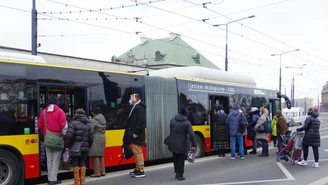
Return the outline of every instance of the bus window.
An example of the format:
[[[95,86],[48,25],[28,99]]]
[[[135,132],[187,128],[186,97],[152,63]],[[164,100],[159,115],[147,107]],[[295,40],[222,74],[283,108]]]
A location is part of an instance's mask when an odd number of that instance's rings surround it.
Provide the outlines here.
[[[191,123],[193,125],[203,125],[208,124],[208,113],[209,113],[207,109],[208,105],[208,101],[207,96],[199,93],[190,93],[188,94],[180,93],[180,106],[183,107],[187,108],[189,113],[188,114],[187,118]]]
[[[104,116],[106,120],[106,126],[107,130],[114,129],[121,129],[125,128],[125,127],[131,107],[129,103],[130,95],[135,93],[140,95],[141,100],[144,101],[143,92],[143,87],[138,85],[140,79],[133,79],[132,77],[114,74],[104,73],[93,73],[88,76],[95,82],[89,89],[90,110],[96,106],[100,107]]]
[[[36,106],[37,102],[36,97],[37,96],[36,89],[34,85],[27,84],[25,80],[8,79],[0,81],[0,135],[26,134],[31,134],[35,133],[34,118],[36,114]]]

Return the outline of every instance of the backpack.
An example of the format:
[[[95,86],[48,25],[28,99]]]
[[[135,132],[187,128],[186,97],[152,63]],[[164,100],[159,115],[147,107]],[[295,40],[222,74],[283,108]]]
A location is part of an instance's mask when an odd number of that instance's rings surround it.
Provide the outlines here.
[[[118,165],[120,165],[123,159],[131,159],[129,158],[133,157],[134,154],[133,153],[131,147],[129,143],[123,143],[122,148],[122,157]]]
[[[240,116],[238,128],[238,132],[242,134],[244,134],[246,129],[246,126],[243,119],[243,115],[241,113]]]

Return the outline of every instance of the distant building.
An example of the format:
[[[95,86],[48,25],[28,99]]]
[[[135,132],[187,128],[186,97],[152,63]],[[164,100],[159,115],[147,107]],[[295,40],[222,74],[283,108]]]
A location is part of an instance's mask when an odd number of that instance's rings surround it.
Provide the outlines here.
[[[325,85],[323,87],[322,94],[321,92],[322,98],[322,102],[320,106],[320,111],[323,112],[328,112],[328,80]]]
[[[309,108],[313,108],[314,106],[314,100],[311,98],[298,98],[300,99],[295,99],[295,104],[294,102],[295,106],[293,107],[300,107],[304,108],[304,109],[306,113]]]
[[[183,40],[181,39],[180,35],[174,33],[170,33],[170,37],[166,38],[153,40],[143,37],[141,37],[141,43],[126,52],[119,57],[113,56],[110,62],[129,64],[154,68],[159,69],[167,68],[171,67],[188,66],[196,66],[205,67],[213,69],[219,69],[218,67],[206,58]]]

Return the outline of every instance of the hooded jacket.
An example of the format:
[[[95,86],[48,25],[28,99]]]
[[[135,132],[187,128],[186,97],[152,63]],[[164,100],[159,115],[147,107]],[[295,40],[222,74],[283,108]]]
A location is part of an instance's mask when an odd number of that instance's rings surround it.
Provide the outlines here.
[[[89,152],[89,156],[104,156],[104,153],[106,145],[106,138],[105,134],[106,126],[106,121],[105,117],[101,114],[96,114],[91,121],[90,125],[91,129],[91,133],[93,137],[93,142]]]
[[[299,131],[305,131],[305,135],[303,139],[303,145],[308,146],[315,146],[320,147],[321,142],[320,135],[320,126],[321,122],[318,117],[319,117],[319,113],[314,111],[312,111],[311,113],[310,111],[310,116],[306,118],[305,123],[303,127],[296,129]]]
[[[144,146],[146,145],[145,140],[145,134],[146,120],[146,116],[145,112],[146,106],[143,102],[140,101],[139,103],[135,104],[135,105],[131,111],[128,118],[123,139],[123,142],[135,144],[140,146]],[[134,138],[133,139],[133,134],[137,135],[139,137]]]
[[[232,109],[234,110],[230,113],[229,114],[227,118],[226,123],[228,125],[229,129],[230,136],[241,136],[245,133],[241,133],[238,131],[239,127],[239,122],[242,121],[243,121],[244,124],[246,124],[245,121],[247,121],[243,119],[243,114],[237,109]]]
[[[45,139],[46,135],[46,131],[48,128],[48,130],[57,134],[64,133],[62,134],[66,134],[67,126],[66,117],[64,111],[54,104],[51,104],[41,111],[40,116],[38,122],[38,128],[43,134]],[[44,113],[46,112],[46,122],[44,118]]]
[[[190,139],[192,147],[196,147],[195,135],[194,134],[191,124],[187,119],[186,117],[180,114],[177,114],[170,122],[170,131],[169,142],[168,147],[169,145],[169,150],[174,153],[183,154],[188,152],[190,144],[189,143],[189,139]]]
[[[91,147],[93,139],[91,133],[91,129],[89,125],[89,121],[85,115],[77,114],[73,117],[73,118],[68,128],[65,141],[65,148],[69,148],[74,142],[83,142],[81,145],[81,152],[83,156],[87,156],[89,152],[89,148]],[[85,138],[84,136],[85,134]]]

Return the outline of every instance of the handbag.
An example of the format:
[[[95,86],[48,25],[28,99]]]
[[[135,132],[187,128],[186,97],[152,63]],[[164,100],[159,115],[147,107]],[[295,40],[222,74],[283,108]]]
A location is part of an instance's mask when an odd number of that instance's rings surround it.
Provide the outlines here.
[[[71,157],[80,157],[81,155],[81,147],[84,142],[85,137],[89,129],[87,129],[83,137],[82,141],[73,142],[71,146],[70,146],[68,150],[70,158]]]
[[[64,147],[64,138],[62,134],[57,134],[48,130],[47,126],[46,115],[46,111],[44,108],[44,119],[46,127],[46,135],[44,143],[44,146],[52,150],[62,150]]]
[[[169,145],[169,139],[170,135],[166,137],[164,141],[165,146],[166,145]],[[172,128],[172,132],[173,130],[176,126],[178,123]],[[171,132],[170,133],[171,135]]]

